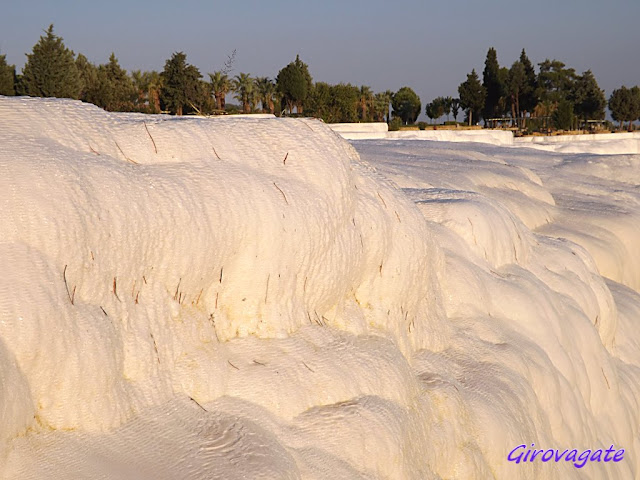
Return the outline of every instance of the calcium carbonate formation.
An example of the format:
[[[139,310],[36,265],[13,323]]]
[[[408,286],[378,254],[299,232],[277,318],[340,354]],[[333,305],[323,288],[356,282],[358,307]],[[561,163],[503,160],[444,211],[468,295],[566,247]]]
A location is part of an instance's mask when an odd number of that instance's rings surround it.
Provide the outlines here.
[[[500,145],[380,139],[348,143],[321,122],[308,119],[244,118],[178,118],[110,113],[75,101],[0,97],[0,477],[8,479],[76,478],[469,479],[633,478],[639,473],[640,299],[638,157],[625,155],[593,156]],[[513,461],[507,457],[522,444],[555,452],[625,450],[619,462],[591,460],[578,469],[573,461]]]

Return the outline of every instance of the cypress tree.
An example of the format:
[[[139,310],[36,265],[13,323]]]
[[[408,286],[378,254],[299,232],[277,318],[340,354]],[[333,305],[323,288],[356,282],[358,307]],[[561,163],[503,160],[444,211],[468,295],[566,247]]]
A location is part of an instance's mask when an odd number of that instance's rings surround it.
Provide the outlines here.
[[[524,117],[527,112],[532,112],[537,104],[536,89],[537,91],[537,78],[534,67],[526,54],[525,49],[523,49],[521,53],[519,61],[524,66],[525,81],[522,87],[522,90],[520,94],[520,109],[522,113]]]
[[[291,113],[295,106],[298,113],[303,113],[304,105],[313,88],[311,76],[308,70],[308,66],[297,56],[295,61],[280,70],[276,78],[276,82],[278,90],[282,97],[282,101]]]
[[[15,95],[16,91],[15,86],[16,79],[15,70],[15,66],[7,64],[6,59],[6,55],[0,55],[0,95],[4,95],[11,96]]]
[[[95,95],[98,89],[98,70],[96,66],[89,62],[87,58],[83,54],[79,54],[76,60],[76,67],[80,76],[82,87],[79,95],[79,99],[86,102],[96,104]]]
[[[604,119],[605,114],[606,100],[603,90],[600,89],[595,78],[589,69],[580,76],[576,81],[573,98],[575,106],[575,113],[584,120],[599,120]]]
[[[520,125],[519,120],[521,116],[521,97],[522,93],[526,87],[526,75],[524,65],[519,61],[515,61],[509,71],[506,89],[511,101],[512,118]]]
[[[483,112],[483,116],[486,124],[486,119],[501,116],[502,112],[499,111],[499,102],[503,89],[499,74],[500,68],[498,63],[496,50],[493,47],[488,50],[483,73],[483,86],[486,92],[486,97]]]
[[[174,114],[181,115],[183,114],[184,109],[199,101],[197,97],[201,92],[201,85],[199,84],[201,77],[199,70],[194,65],[189,65],[186,61],[186,55],[182,52],[176,52],[166,61],[164,69],[161,75],[162,81],[161,99],[166,107]]]
[[[109,63],[102,65],[98,68],[98,76],[100,84],[99,90],[101,95],[100,102],[100,106],[110,111],[127,111],[133,109],[133,101],[135,94],[133,84],[126,71],[121,68],[113,52],[109,59]]]
[[[458,88],[460,102],[460,106],[467,111],[469,125],[472,125],[473,121],[473,112],[481,112],[485,103],[486,92],[483,86],[480,82],[477,74],[474,68],[471,73],[467,75],[467,80],[461,84]]]
[[[41,36],[39,40],[34,46],[31,54],[27,54],[27,61],[23,69],[22,82],[23,89],[26,94],[32,96],[71,98],[78,99],[82,89],[82,82],[74,58],[74,52],[66,48],[62,39],[53,33],[53,25],[50,25],[45,36]]]

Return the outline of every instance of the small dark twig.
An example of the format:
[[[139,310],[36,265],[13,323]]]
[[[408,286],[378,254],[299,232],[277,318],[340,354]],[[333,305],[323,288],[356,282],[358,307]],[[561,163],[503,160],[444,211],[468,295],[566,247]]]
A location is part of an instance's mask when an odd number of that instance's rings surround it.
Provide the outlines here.
[[[100,154],[92,148],[92,147],[89,143],[89,148],[91,152],[99,156]]]
[[[283,160],[283,164],[287,165],[286,164],[286,161],[288,157],[288,152],[287,152]]]
[[[202,288],[200,292],[199,293],[199,294],[194,303],[195,306],[197,306],[199,302],[201,296],[203,292],[203,289]]]
[[[72,305],[74,304],[74,300],[69,290],[67,281],[66,276],[66,270],[68,266],[66,264],[63,270],[63,278],[65,285],[66,290],[70,301]],[[74,289],[74,295],[75,293],[75,287]]]
[[[207,412],[208,412],[202,405],[193,398],[190,396],[189,395],[189,399],[193,402],[204,411]]]
[[[209,317],[214,333],[219,344],[220,341],[219,336],[218,336],[215,324],[214,314],[212,312]]]
[[[214,153],[219,160],[221,160],[220,156],[218,155],[216,150],[215,147],[212,146],[212,148],[214,152]]]
[[[105,310],[101,305],[100,307],[102,311],[105,316],[108,316],[106,311]]]
[[[316,372],[308,366],[304,361],[302,361],[303,365],[310,371],[314,373]]]
[[[610,385],[607,378],[603,368],[601,367],[602,372],[604,377],[607,384],[608,389],[610,389]]]
[[[178,299],[179,289],[181,281],[181,277],[180,277],[173,299],[176,300]]]
[[[228,360],[229,365],[235,369],[238,370],[240,369],[232,363],[231,364],[230,360]]]
[[[270,274],[268,274],[266,285],[265,298],[265,305],[267,302],[269,288]]]
[[[143,121],[144,126],[153,144],[156,155],[158,152],[156,144],[153,138],[150,133],[148,128],[146,122]]]
[[[121,148],[118,144],[119,143],[115,142],[116,145],[119,150],[127,161],[131,162],[132,163],[137,164],[139,163],[135,161],[126,156],[122,149]]]
[[[114,277],[113,282],[113,292],[117,299],[121,302],[121,300],[118,295],[117,292],[117,277]]]
[[[274,182],[273,181],[274,186],[279,190],[283,197],[287,205],[289,204],[289,203],[285,194],[281,188],[277,186],[278,185]]]
[[[152,333],[150,333],[150,338],[151,336],[154,345],[154,349],[156,353],[158,363],[160,363],[159,353],[158,350],[156,342],[154,337]]]
[[[253,364],[254,363],[261,366],[266,366],[266,364],[264,363],[262,363],[256,360],[253,360]]]

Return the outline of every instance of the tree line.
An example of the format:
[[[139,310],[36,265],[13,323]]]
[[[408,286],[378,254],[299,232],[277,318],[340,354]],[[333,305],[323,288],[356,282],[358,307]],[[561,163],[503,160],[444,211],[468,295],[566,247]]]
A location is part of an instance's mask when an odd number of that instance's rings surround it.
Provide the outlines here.
[[[633,121],[640,119],[640,87],[622,87],[613,91],[608,101],[591,71],[587,70],[580,75],[560,61],[547,59],[538,64],[538,73],[523,48],[519,58],[508,68],[499,66],[496,49],[489,48],[481,81],[474,69],[458,87],[459,98],[438,97],[426,106],[426,115],[433,120],[453,112],[456,121],[458,107],[465,111],[465,119],[470,125],[483,119],[485,126],[508,123],[521,129],[537,130],[553,128],[567,130],[577,128],[580,123],[584,126],[591,122],[602,122],[605,118],[605,109],[608,105],[613,119],[620,122],[620,129],[626,121],[631,129]]]
[[[227,59],[223,68],[207,75],[206,80],[197,67],[188,63],[185,52],[177,52],[167,59],[162,72],[134,70],[130,73],[123,69],[113,53],[106,64],[94,65],[82,54],[77,55],[65,46],[62,38],[55,35],[51,24],[34,46],[20,74],[0,54],[0,94],[72,98],[91,103],[110,111],[163,112],[174,114],[264,113],[315,116],[327,122],[360,122],[385,121],[393,127],[415,123],[422,109],[420,98],[411,88],[405,86],[396,91],[375,92],[369,87],[341,83],[335,85],[313,81],[308,66],[298,57],[279,71],[275,78],[255,77],[242,72],[232,76],[235,50]],[[496,49],[489,48],[481,80],[474,69],[458,87],[458,98],[438,97],[426,105],[425,114],[433,120],[452,114],[455,123],[461,109],[470,125],[483,120],[486,126],[510,124],[524,130],[538,130],[552,128],[568,130],[591,121],[603,121],[607,105],[613,119],[631,128],[634,121],[640,118],[640,87],[615,89],[607,101],[592,72],[588,70],[580,75],[560,61],[547,59],[539,64],[537,72],[523,49],[519,58],[508,68],[499,66]],[[238,103],[232,104],[226,101],[230,93]]]
[[[390,120],[389,106],[393,105],[394,115],[402,118],[405,123],[415,121],[420,110],[414,113],[404,100],[407,87],[397,92],[388,91],[376,93],[369,87],[341,83],[334,86],[324,82],[313,82],[308,66],[298,57],[279,71],[276,78],[258,77],[243,72],[231,76],[236,51],[228,57],[223,69],[210,73],[206,80],[197,67],[188,63],[186,53],[177,52],[167,59],[162,72],[134,70],[130,74],[120,66],[117,57],[112,53],[107,63],[95,66],[82,54],[77,55],[65,46],[63,39],[55,34],[51,24],[30,52],[21,73],[17,75],[15,66],[7,64],[5,55],[0,55],[0,94],[68,98],[77,99],[94,104],[109,111],[123,111],[153,113],[167,112],[173,114],[263,113],[316,116],[327,122],[365,122]],[[231,93],[238,104],[227,103],[227,98]]]

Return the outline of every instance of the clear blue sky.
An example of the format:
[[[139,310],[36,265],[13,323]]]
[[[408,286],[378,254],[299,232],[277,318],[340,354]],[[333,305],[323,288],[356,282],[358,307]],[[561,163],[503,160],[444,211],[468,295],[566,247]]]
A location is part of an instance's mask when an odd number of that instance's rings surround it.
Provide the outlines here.
[[[222,68],[228,54],[237,51],[233,74],[240,72],[272,77],[298,54],[309,66],[314,80],[335,83],[367,84],[376,91],[411,86],[419,95],[424,105],[436,96],[457,95],[457,87],[474,67],[481,75],[487,50],[496,47],[501,66],[510,66],[524,47],[534,65],[548,58],[560,60],[580,73],[591,68],[607,96],[619,85],[640,85],[640,0],[501,0],[379,1],[334,0],[172,1],[77,1],[11,0],[3,5],[0,17],[0,52],[20,70],[33,45],[51,22],[70,49],[85,54],[93,63],[105,63],[113,50],[125,69],[161,70],[166,59],[175,51],[185,51],[189,62],[197,66],[203,74]]]

